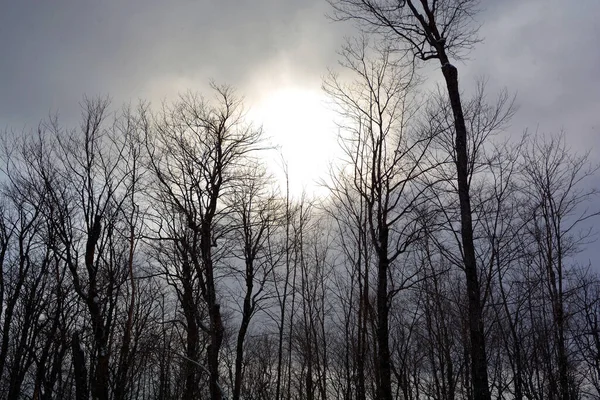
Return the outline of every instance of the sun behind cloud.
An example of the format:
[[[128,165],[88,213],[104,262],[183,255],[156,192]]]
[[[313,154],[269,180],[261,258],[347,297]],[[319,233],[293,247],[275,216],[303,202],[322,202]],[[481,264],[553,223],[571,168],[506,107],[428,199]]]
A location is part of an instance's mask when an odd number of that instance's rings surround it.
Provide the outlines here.
[[[334,122],[335,112],[327,106],[327,96],[319,90],[310,89],[289,85],[279,87],[268,92],[252,105],[250,117],[258,123],[263,125],[266,135],[272,139],[272,143],[278,147],[279,152],[275,154],[269,162],[271,169],[283,187],[285,183],[285,176],[282,166],[282,161],[288,165],[290,184],[290,190],[293,196],[301,196],[303,189],[308,195],[317,194],[323,190],[318,183],[322,180],[326,179],[329,172],[329,165],[335,158],[337,150],[337,129]]]

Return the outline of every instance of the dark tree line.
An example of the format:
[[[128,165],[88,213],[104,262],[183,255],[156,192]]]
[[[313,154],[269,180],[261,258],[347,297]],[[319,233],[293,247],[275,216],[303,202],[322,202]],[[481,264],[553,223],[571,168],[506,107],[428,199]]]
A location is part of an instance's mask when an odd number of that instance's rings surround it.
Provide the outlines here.
[[[599,169],[568,147],[568,135],[506,135],[514,107],[506,91],[492,99],[482,82],[471,95],[460,92],[457,69],[450,63],[479,41],[471,27],[476,4],[473,0],[396,1],[331,0],[338,19],[356,19],[367,32],[342,48],[340,70],[333,70],[322,85],[338,111],[340,158],[332,169],[326,198],[294,197],[271,177],[263,158],[270,149],[261,129],[246,120],[242,99],[228,86],[213,85],[209,94],[186,94],[156,110],[146,104],[114,110],[106,99],[83,99],[79,127],[66,127],[56,117],[43,121],[35,132],[3,133],[1,154],[0,233],[0,399],[135,399],[438,400],[537,399],[571,400],[600,398],[600,282],[596,265],[577,264],[577,255],[594,240],[593,218],[598,215],[597,191],[589,185]],[[438,59],[446,87],[422,91],[419,64]]]

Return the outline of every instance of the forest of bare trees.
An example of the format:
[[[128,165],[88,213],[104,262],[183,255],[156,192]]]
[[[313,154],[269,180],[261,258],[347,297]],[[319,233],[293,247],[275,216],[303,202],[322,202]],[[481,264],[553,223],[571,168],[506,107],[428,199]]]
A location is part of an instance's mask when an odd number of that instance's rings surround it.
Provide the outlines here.
[[[578,257],[595,240],[594,218],[600,214],[598,191],[591,185],[599,170],[587,154],[577,154],[569,144],[569,134],[513,132],[509,123],[516,110],[509,92],[490,93],[482,81],[469,93],[462,92],[455,62],[478,43],[475,0],[330,0],[333,19],[357,21],[364,34],[347,42],[340,52],[340,64],[323,79],[323,88],[338,116],[340,155],[323,184],[329,195],[319,198],[291,194],[289,180],[279,185],[266,158],[273,149],[261,127],[249,121],[241,95],[228,85],[213,84],[207,93],[189,92],[157,109],[148,103],[117,108],[105,98],[83,98],[78,126],[67,126],[57,117],[45,118],[33,132],[3,131],[0,152],[0,399],[131,400],[135,399],[290,400],[600,400],[600,267]],[[444,86],[425,90],[421,66],[438,61]]]

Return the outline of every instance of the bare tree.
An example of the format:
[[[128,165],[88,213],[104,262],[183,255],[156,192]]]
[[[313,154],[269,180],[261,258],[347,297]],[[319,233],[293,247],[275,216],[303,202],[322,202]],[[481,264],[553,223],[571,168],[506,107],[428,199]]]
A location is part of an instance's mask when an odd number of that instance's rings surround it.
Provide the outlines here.
[[[475,400],[491,400],[488,383],[487,364],[480,287],[473,235],[473,226],[468,171],[467,128],[459,88],[457,68],[451,63],[450,57],[460,57],[462,53],[469,50],[478,40],[476,35],[478,27],[473,25],[472,21],[479,0],[404,0],[400,1],[382,0],[330,0],[338,19],[351,19],[359,21],[366,29],[381,33],[398,47],[405,50],[415,58],[424,61],[435,59],[439,61],[445,81],[453,115],[455,135],[456,166],[460,209],[462,252],[468,295],[470,336],[472,352],[472,371]]]
[[[286,326],[286,317],[287,301],[293,288],[293,282],[290,282],[292,274],[292,263],[293,259],[292,254],[293,245],[292,234],[292,222],[295,216],[289,189],[289,173],[287,165],[283,160],[283,168],[286,180],[285,195],[285,204],[284,217],[285,231],[283,235],[284,267],[284,271],[280,273],[278,269],[272,269],[273,279],[273,283],[276,300],[276,306],[278,313],[274,318],[276,321],[278,334],[277,368],[275,388],[275,398],[281,398],[282,389],[284,346],[284,338]],[[295,299],[291,299],[293,305]]]
[[[223,199],[237,182],[236,174],[259,146],[261,131],[245,124],[242,103],[230,87],[212,85],[216,98],[216,105],[198,96],[190,94],[182,97],[173,107],[164,110],[150,138],[150,162],[160,194],[160,200],[180,217],[187,232],[179,241],[196,274],[202,299],[207,308],[209,326],[201,325],[209,337],[206,362],[209,373],[209,387],[211,398],[217,400],[223,398],[219,382],[219,353],[224,336],[224,327],[216,282],[217,272],[213,249],[218,246],[219,236],[218,223],[225,216]]]
[[[343,333],[339,334],[343,340],[343,358],[345,385],[341,385],[343,389],[344,399],[356,398],[362,400],[367,399],[368,360],[371,356],[370,352],[372,336],[371,327],[373,322],[374,312],[370,297],[370,278],[372,266],[372,249],[369,238],[367,215],[368,211],[364,198],[356,193],[352,177],[344,174],[333,175],[334,184],[330,193],[330,203],[326,209],[334,224],[336,250],[340,252],[344,260],[340,266],[335,269],[335,285],[337,289],[338,304],[334,309],[334,314],[340,314],[339,321]]]
[[[49,192],[52,214],[52,223],[59,244],[55,250],[70,271],[71,283],[80,300],[85,304],[91,322],[93,344],[89,359],[91,380],[89,388],[93,399],[108,399],[110,385],[111,335],[116,327],[115,318],[121,288],[127,279],[126,259],[130,251],[117,237],[124,234],[121,229],[125,202],[129,199],[135,188],[133,176],[135,165],[125,162],[138,157],[129,153],[130,138],[119,124],[123,121],[117,116],[108,123],[108,101],[104,99],[86,100],[82,106],[82,122],[79,130],[64,130],[59,124],[57,119],[51,119],[47,126],[55,139],[52,160],[57,171],[56,178],[43,174],[44,186]],[[76,334],[72,339],[76,362],[82,353],[83,337]],[[83,385],[83,368],[77,368],[74,373],[82,379],[75,380]]]
[[[576,326],[575,331],[579,333],[575,338],[576,346],[582,362],[579,373],[584,377],[580,393],[590,396],[591,398],[600,396],[600,357],[600,282],[597,275],[585,270],[578,280],[575,304],[574,310],[577,310],[577,319],[572,326]]]
[[[279,211],[281,204],[275,196],[270,191],[268,178],[263,167],[259,166],[254,166],[238,171],[240,181],[232,190],[230,201],[232,233],[235,258],[234,263],[241,261],[244,267],[232,266],[234,275],[240,275],[242,283],[234,285],[233,291],[238,291],[241,286],[241,319],[236,340],[235,373],[233,389],[233,400],[239,400],[241,395],[243,374],[242,366],[245,348],[244,343],[253,316],[259,311],[269,294],[267,285],[270,281],[274,269],[283,253],[274,252],[270,242],[275,239],[280,218]]]
[[[23,138],[8,136],[4,138],[2,157],[4,164],[2,169],[8,180],[2,188],[3,212],[1,225],[2,261],[1,276],[1,296],[3,310],[0,349],[0,375],[7,398],[16,398],[22,390],[22,386],[33,363],[36,358],[37,342],[43,340],[43,329],[46,324],[46,316],[51,314],[50,298],[48,294],[54,287],[48,276],[53,267],[52,240],[45,218],[47,211],[47,192],[36,171],[47,166],[46,147],[41,138],[41,130],[33,135],[23,134]]]
[[[591,218],[600,215],[600,211],[587,205],[596,198],[598,191],[594,188],[584,188],[585,181],[599,169],[590,164],[586,155],[578,156],[571,154],[566,144],[564,135],[547,139],[535,138],[523,153],[523,169],[524,190],[531,207],[531,222],[528,227],[534,243],[531,256],[531,260],[545,276],[545,284],[552,311],[553,332],[556,345],[556,364],[558,368],[557,385],[552,391],[559,393],[559,399],[566,400],[577,399],[577,391],[574,380],[574,361],[569,353],[567,338],[569,323],[569,316],[566,305],[568,269],[568,258],[576,254],[591,232],[586,229],[581,230],[581,224]]]
[[[401,256],[418,237],[418,228],[413,219],[413,213],[425,200],[426,186],[419,185],[417,178],[435,166],[429,162],[427,150],[434,137],[427,134],[423,135],[411,126],[415,110],[412,95],[413,71],[395,57],[390,48],[375,49],[375,55],[371,59],[369,53],[373,51],[364,38],[345,47],[342,55],[344,59],[343,64],[356,78],[352,84],[346,85],[333,74],[323,87],[336,103],[343,118],[342,126],[347,132],[347,137],[341,142],[348,160],[348,169],[353,181],[354,190],[364,199],[366,205],[369,235],[376,255],[377,336],[377,397],[381,399],[393,399],[391,376],[392,368],[389,341],[389,310],[393,298],[414,275],[410,272],[395,268]]]

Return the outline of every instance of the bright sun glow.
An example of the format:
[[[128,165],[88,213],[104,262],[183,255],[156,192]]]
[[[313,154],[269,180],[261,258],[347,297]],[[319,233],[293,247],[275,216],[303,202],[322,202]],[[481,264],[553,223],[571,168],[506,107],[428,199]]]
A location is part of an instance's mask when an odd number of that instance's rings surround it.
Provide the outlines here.
[[[327,107],[325,95],[316,91],[308,90],[294,87],[285,87],[270,92],[253,106],[251,114],[254,120],[263,125],[266,135],[272,139],[273,144],[279,147],[280,153],[273,156],[271,162],[272,170],[281,182],[283,190],[285,183],[281,158],[287,162],[290,182],[290,191],[293,196],[299,196],[304,189],[308,195],[317,194],[323,191],[319,186],[319,181],[328,177],[330,162],[334,159],[337,146],[337,129],[334,123],[335,113]]]

